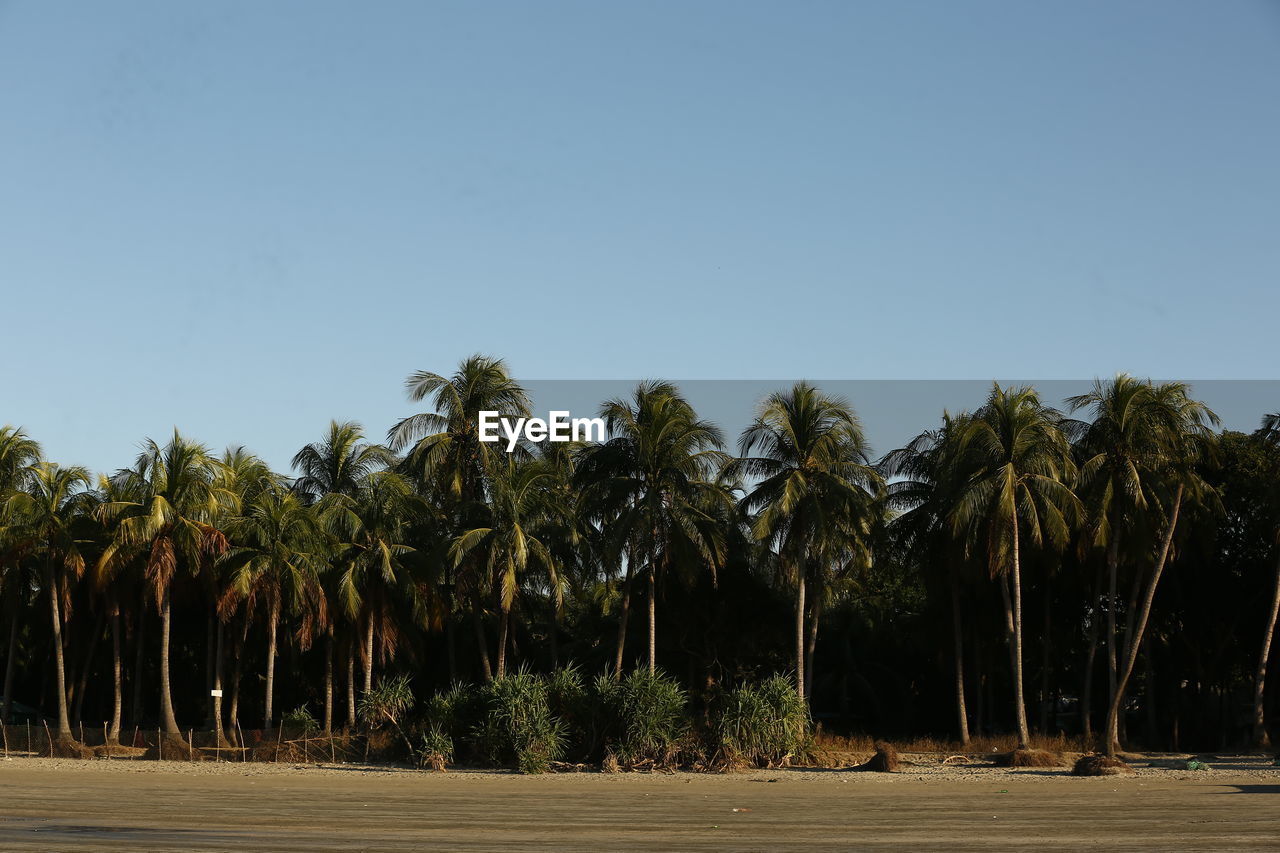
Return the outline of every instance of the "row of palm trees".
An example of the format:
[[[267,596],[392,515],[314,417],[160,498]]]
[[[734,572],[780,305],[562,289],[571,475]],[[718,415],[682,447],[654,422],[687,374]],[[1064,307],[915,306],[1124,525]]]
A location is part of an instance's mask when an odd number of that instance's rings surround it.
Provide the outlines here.
[[[719,427],[701,418],[675,384],[651,381],[601,407],[608,438],[602,443],[504,446],[479,440],[479,412],[528,417],[530,398],[500,360],[475,355],[451,375],[417,372],[406,381],[409,398],[430,407],[392,426],[385,444],[373,443],[356,423],[332,423],[321,440],[301,448],[287,477],[239,447],[219,455],[175,432],[164,445],[148,440],[133,466],[101,477],[44,460],[37,444],[16,427],[0,430],[0,559],[8,638],[3,713],[8,720],[18,657],[36,647],[35,613],[48,625],[59,741],[72,742],[71,709],[83,702],[97,638],[110,636],[110,740],[118,741],[123,722],[126,649],[132,636],[135,716],[139,711],[146,616],[159,615],[159,723],[174,747],[183,748],[170,679],[176,594],[184,632],[204,617],[209,723],[221,743],[235,739],[251,636],[262,636],[263,724],[278,721],[276,668],[282,644],[322,659],[322,726],[356,722],[358,697],[373,688],[376,667],[413,668],[426,638],[441,638],[450,680],[465,677],[458,633],[472,630],[476,676],[502,679],[520,656],[516,636],[541,623],[550,665],[559,665],[565,638],[580,649],[609,644],[607,664],[617,674],[626,666],[633,598],[645,604],[647,648],[631,657],[653,670],[660,659],[658,604],[679,608],[679,591],[709,582],[713,598],[723,573],[743,571],[768,579],[793,608],[790,664],[799,694],[811,697],[823,609],[887,566],[909,567],[925,584],[938,577],[948,591],[958,733],[969,740],[964,657],[975,614],[965,595],[998,598],[1008,653],[1014,724],[1021,744],[1030,743],[1024,680],[1024,579],[1030,565],[1044,588],[1057,573],[1078,572],[1088,592],[1077,620],[1088,639],[1080,717],[1090,733],[1095,655],[1105,653],[1108,695],[1103,745],[1114,753],[1160,581],[1188,517],[1221,512],[1220,496],[1203,475],[1214,462],[1216,416],[1179,383],[1154,383],[1120,375],[1065,403],[1080,421],[1044,403],[1033,389],[994,387],[983,406],[953,415],[875,463],[852,405],[804,381],[764,398],[732,454]],[[66,627],[96,616],[76,678],[68,680]],[[1255,680],[1256,730],[1261,733],[1267,655],[1277,608],[1273,607]],[[1277,447],[1274,415],[1257,435],[1263,447]]]

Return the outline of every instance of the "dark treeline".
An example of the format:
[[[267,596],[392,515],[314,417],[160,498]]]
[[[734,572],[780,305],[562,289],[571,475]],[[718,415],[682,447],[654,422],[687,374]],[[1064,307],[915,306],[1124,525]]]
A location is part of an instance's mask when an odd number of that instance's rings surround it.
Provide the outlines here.
[[[191,726],[233,741],[239,729],[279,726],[282,713],[306,705],[327,731],[356,726],[358,700],[384,679],[407,674],[420,697],[457,681],[482,682],[573,663],[590,675],[658,668],[677,678],[703,708],[732,686],[785,673],[829,730],[959,737],[998,732],[1082,735],[1110,753],[1121,743],[1157,748],[1211,749],[1264,742],[1270,693],[1265,677],[1280,588],[1280,430],[1273,414],[1252,434],[1216,431],[1217,418],[1182,385],[1117,377],[1070,401],[1044,401],[1030,388],[994,388],[971,412],[946,414],[906,446],[873,460],[851,403],[803,382],[764,399],[740,438],[700,418],[675,385],[650,381],[600,408],[609,433],[604,443],[520,445],[514,452],[477,440],[479,411],[529,416],[530,399],[500,361],[476,356],[449,376],[418,372],[406,384],[423,411],[393,425],[382,444],[353,423],[336,423],[299,450],[287,475],[237,447],[218,455],[178,433],[147,443],[132,465],[105,476],[44,460],[38,444],[16,427],[0,430],[0,553],[5,721],[45,714],[61,740],[73,740],[76,722],[108,726],[111,740],[132,725],[159,727],[176,740]]]

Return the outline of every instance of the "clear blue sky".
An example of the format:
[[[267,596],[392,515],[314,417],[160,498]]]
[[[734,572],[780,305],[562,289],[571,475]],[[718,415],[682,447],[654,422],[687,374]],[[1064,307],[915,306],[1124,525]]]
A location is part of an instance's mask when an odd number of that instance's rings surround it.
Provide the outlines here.
[[[408,411],[400,383],[412,369],[449,370],[469,352],[498,353],[526,378],[885,378],[1090,377],[1119,371],[1191,378],[1275,378],[1280,259],[1280,4],[1272,0],[1039,2],[743,2],[43,2],[0,1],[0,276],[4,360],[0,420],[24,425],[56,458],[107,469],[128,462],[143,435],[162,436],[175,425],[215,446],[241,441],[280,465],[332,417],[362,419],[376,435]]]

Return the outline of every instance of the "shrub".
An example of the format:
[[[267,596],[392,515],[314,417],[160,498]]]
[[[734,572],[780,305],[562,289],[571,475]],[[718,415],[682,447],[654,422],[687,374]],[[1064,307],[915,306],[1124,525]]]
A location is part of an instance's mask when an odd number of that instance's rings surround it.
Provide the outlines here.
[[[686,713],[687,695],[674,679],[660,672],[651,673],[646,670],[636,670],[619,682],[607,675],[597,678],[593,690],[599,713],[604,717],[599,729],[604,732],[607,751],[612,751],[623,764],[635,764],[645,760],[667,765],[673,762],[690,730],[690,723]]]
[[[305,703],[293,710],[283,714],[281,720],[282,729],[289,732],[295,732],[309,736],[318,733],[321,727]]]
[[[793,682],[782,676],[774,676],[758,684],[744,684],[729,692],[724,699],[716,719],[714,735],[723,759],[733,764],[745,763],[760,766],[776,766],[807,752],[811,741],[811,725],[807,704],[797,695]]]
[[[420,767],[429,767],[434,770],[444,771],[449,763],[453,761],[454,741],[446,730],[438,724],[433,723],[428,726],[421,738],[421,745],[417,752],[417,759]]]
[[[522,773],[545,773],[553,761],[559,760],[564,751],[566,738],[565,725],[552,714],[549,685],[546,679],[524,669],[490,683],[480,690],[480,714],[478,723],[473,731],[473,738],[481,756],[493,764],[514,764]]]

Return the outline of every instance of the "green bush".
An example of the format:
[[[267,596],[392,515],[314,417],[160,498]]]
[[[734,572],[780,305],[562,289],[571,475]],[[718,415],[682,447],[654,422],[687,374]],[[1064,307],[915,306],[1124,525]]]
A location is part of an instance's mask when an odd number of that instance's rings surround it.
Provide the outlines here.
[[[307,705],[303,704],[293,710],[283,714],[281,720],[281,726],[284,731],[308,735],[314,735],[320,731],[320,725],[311,713]]]
[[[545,773],[552,762],[561,759],[566,745],[566,726],[552,712],[550,699],[551,693],[547,679],[523,669],[489,683],[480,690],[480,717],[472,733],[477,750],[484,759],[495,764],[513,764],[524,773]]]
[[[806,703],[799,697],[791,680],[781,676],[775,676],[757,684],[744,684],[726,694],[716,719],[714,735],[723,758],[731,763],[747,763],[759,766],[775,766],[794,756],[803,755],[808,749],[811,736],[811,723]]]
[[[692,728],[686,712],[687,694],[674,679],[660,672],[651,673],[647,670],[636,670],[619,682],[607,675],[597,678],[593,689],[598,711],[603,717],[601,728],[606,739],[606,749],[613,752],[624,765],[650,760],[658,764],[672,764]]]
[[[429,725],[421,738],[421,745],[417,751],[417,759],[420,767],[430,767],[435,770],[443,770],[453,761],[454,753],[454,742],[448,731],[440,725],[434,723]]]

